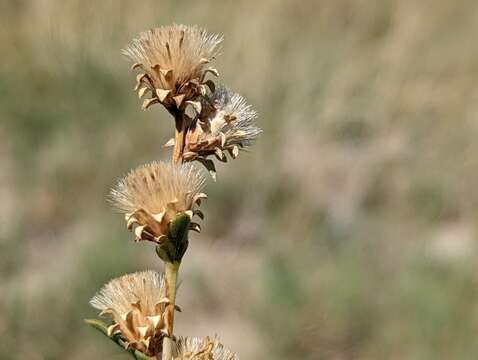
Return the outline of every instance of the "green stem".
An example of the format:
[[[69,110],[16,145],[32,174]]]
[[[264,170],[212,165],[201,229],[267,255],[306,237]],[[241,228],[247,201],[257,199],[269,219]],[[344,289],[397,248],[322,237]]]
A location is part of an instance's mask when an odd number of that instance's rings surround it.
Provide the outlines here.
[[[172,341],[173,334],[174,316],[176,292],[177,276],[180,264],[180,262],[165,262],[165,273],[166,291],[166,295],[169,299],[169,303],[166,308],[166,314],[168,314],[169,322],[167,325],[168,327],[168,331],[171,336],[169,338],[168,336],[164,337],[163,342],[162,360],[171,360],[173,357],[173,339]]]

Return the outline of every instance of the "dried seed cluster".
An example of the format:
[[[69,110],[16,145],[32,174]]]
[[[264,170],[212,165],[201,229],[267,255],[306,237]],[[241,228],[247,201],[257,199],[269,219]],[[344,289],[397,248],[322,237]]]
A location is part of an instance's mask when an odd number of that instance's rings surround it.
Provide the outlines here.
[[[193,119],[186,135],[186,143],[183,155],[184,161],[197,160],[204,162],[208,156],[213,155],[220,161],[226,162],[225,150],[227,150],[232,158],[236,158],[240,149],[253,144],[261,131],[255,124],[257,113],[248,105],[243,97],[236,93],[232,93],[223,86],[219,86],[210,97],[203,97],[201,100],[202,104],[200,113]]]
[[[216,57],[218,46],[222,41],[222,37],[215,35],[210,35],[203,29],[181,25],[173,25],[152,29],[142,33],[122,52],[134,62],[133,67],[141,70],[137,77],[136,89],[140,98],[148,94],[152,96],[143,102],[144,109],[156,103],[160,103],[173,113],[177,109],[183,109],[188,103],[199,95],[206,93],[206,87],[213,87],[215,83],[205,78],[208,73],[218,76],[217,70],[207,65]]]
[[[153,356],[161,351],[162,339],[167,332],[168,321],[165,309],[169,302],[166,293],[164,278],[159,273],[152,271],[146,271],[126,275],[112,280],[108,283],[91,299],[90,304],[95,308],[101,311],[100,315],[109,315],[113,322],[108,328],[108,336],[120,335],[124,338],[126,346],[140,351],[149,356]]]
[[[110,194],[111,203],[124,214],[128,229],[134,231],[136,241],[147,240],[156,243],[156,253],[165,262],[165,276],[152,271],[133,273],[110,281],[91,299],[90,304],[112,320],[109,326],[97,320],[87,322],[130,351],[137,360],[145,356],[165,360],[238,360],[237,356],[222,345],[217,338],[174,338],[173,331],[175,309],[179,310],[175,304],[177,275],[183,256],[188,246],[189,230],[200,231],[200,225],[192,221],[195,215],[204,220],[204,215],[199,209],[202,200],[208,197],[202,192],[206,178],[189,161],[200,161],[215,178],[215,167],[212,157],[226,163],[228,153],[232,159],[237,157],[240,150],[252,145],[262,131],[255,124],[257,114],[246,102],[243,97],[208,79],[208,73],[218,77],[218,71],[208,65],[217,54],[222,37],[208,34],[203,29],[181,25],[174,25],[152,29],[142,33],[122,52],[134,62],[132,68],[141,70],[137,77],[136,89],[140,98],[147,96],[143,104],[144,110],[157,103],[162,104],[175,119],[175,137],[166,144],[174,147],[171,163],[155,162],[136,168],[118,182]]]
[[[111,200],[115,207],[124,213],[128,230],[134,230],[136,237],[136,241],[146,240],[161,244],[167,239],[169,231],[169,224],[179,214],[184,213],[192,219],[195,214],[203,220],[204,214],[197,208],[203,199],[208,197],[201,191],[205,183],[204,176],[190,164],[176,164],[159,162],[141,166],[130,172],[126,177],[119,181],[115,189],[111,191]],[[191,230],[200,231],[199,224],[191,222],[189,225]]]
[[[177,339],[177,353],[174,360],[238,360],[237,356],[222,345],[217,338],[212,339],[208,337],[201,338],[197,337],[187,337]]]
[[[138,75],[136,89],[140,97],[150,94],[143,104],[144,109],[156,103],[160,103],[176,118],[176,126],[183,132],[180,137],[173,138],[165,145],[179,147],[179,159],[186,162],[196,160],[205,165],[215,179],[215,163],[207,157],[212,156],[223,162],[227,161],[226,152],[234,159],[238,156],[239,150],[253,144],[261,131],[255,124],[257,113],[248,105],[243,97],[230,91],[222,85],[216,86],[213,80],[206,77],[208,73],[218,76],[217,70],[206,66],[215,56],[222,37],[215,35],[209,35],[202,29],[180,25],[155,28],[142,34],[123,52],[134,61],[133,68],[139,68],[143,71]],[[190,105],[193,109],[194,116],[186,115],[186,109]]]

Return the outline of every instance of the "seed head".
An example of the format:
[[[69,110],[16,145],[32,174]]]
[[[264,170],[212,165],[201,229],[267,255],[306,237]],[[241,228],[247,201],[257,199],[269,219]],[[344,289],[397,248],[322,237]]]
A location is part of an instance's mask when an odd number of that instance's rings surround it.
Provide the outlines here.
[[[182,337],[177,340],[177,353],[174,360],[239,360],[238,356],[227,349],[221,344],[217,338],[212,339],[208,337],[201,338],[197,337],[188,337],[184,338]]]
[[[208,197],[201,191],[205,183],[204,176],[194,167],[190,164],[176,164],[160,162],[154,162],[131,171],[126,177],[119,181],[117,185],[111,192],[110,197],[113,204],[116,208],[125,214],[128,230],[134,229],[136,236],[136,241],[147,240],[162,244],[168,237],[170,223],[178,214],[186,214],[192,219],[195,214],[203,218],[202,212],[195,207],[200,205],[201,200]],[[198,231],[200,226],[195,223],[190,223],[190,229]]]
[[[126,347],[138,350],[149,356],[153,356],[162,350],[162,339],[166,331],[165,309],[170,300],[166,298],[165,282],[162,275],[153,271],[145,271],[126,275],[112,280],[108,283],[91,299],[90,304],[95,308],[101,311],[100,315],[107,315],[111,317],[112,323],[108,328],[108,336],[118,335],[123,339]]]
[[[240,94],[230,92],[225,86],[219,86],[211,95],[202,97],[202,104],[200,113],[193,121],[187,132],[185,149],[183,156],[184,161],[198,160],[204,163],[209,155],[213,155],[220,161],[228,161],[225,155],[226,149],[232,158],[236,158],[239,153],[239,150],[252,145],[262,131],[255,123],[257,114]]]
[[[204,30],[195,26],[188,26],[176,25],[154,28],[141,34],[122,52],[134,62],[133,67],[143,70],[137,77],[137,84],[135,89],[141,98],[148,93],[152,96],[144,101],[143,108],[147,108],[154,103],[161,103],[170,111],[184,107],[198,95],[206,93],[206,86],[213,87],[214,83],[210,80],[206,80],[206,75],[210,73],[217,76],[217,70],[206,65],[217,56],[218,46],[222,41],[222,36],[209,34]]]

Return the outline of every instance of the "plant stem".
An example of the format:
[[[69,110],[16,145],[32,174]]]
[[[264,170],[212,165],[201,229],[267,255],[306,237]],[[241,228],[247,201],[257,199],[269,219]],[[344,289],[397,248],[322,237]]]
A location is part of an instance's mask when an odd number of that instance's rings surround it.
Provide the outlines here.
[[[173,151],[172,158],[173,163],[182,163],[182,157],[184,149],[186,132],[187,124],[186,118],[183,112],[178,112],[175,116],[175,123],[176,127],[175,134],[175,142]]]
[[[176,288],[177,276],[180,264],[180,262],[165,262],[165,273],[166,291],[166,295],[170,301],[165,310],[166,318],[169,319],[167,326],[168,326],[168,331],[171,336],[165,336],[163,340],[162,360],[171,360],[173,357],[173,339],[172,341],[173,333],[174,318],[175,306]]]
[[[171,262],[165,261],[165,268],[166,295],[170,301],[166,308],[165,313],[169,320],[167,325],[170,336],[165,336],[163,340],[162,356],[162,360],[172,360],[173,356],[173,339],[174,317],[175,308],[176,288],[177,276],[180,264],[179,260]],[[187,120],[187,116],[181,111],[174,114],[175,120],[175,142],[172,157],[172,163],[181,163],[184,150],[186,131],[188,125]]]

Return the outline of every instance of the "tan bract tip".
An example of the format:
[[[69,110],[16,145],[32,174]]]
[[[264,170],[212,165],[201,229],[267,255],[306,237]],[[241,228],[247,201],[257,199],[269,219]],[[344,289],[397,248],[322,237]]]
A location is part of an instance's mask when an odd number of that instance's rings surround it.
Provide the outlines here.
[[[95,308],[102,311],[100,315],[107,315],[111,317],[113,322],[108,328],[108,336],[116,335],[121,336],[127,346],[142,352],[149,356],[153,356],[162,351],[162,345],[163,331],[166,327],[164,319],[165,309],[168,304],[163,301],[166,293],[165,282],[162,275],[153,271],[145,271],[126,275],[112,280],[108,283],[91,299],[90,304]]]
[[[111,192],[110,197],[114,206],[125,214],[128,229],[132,230],[135,226],[136,240],[148,240],[161,244],[168,235],[168,228],[170,223],[178,214],[185,213],[199,214],[196,209],[204,195],[201,191],[205,183],[205,179],[201,172],[190,164],[176,164],[160,162],[154,162],[147,165],[142,166],[130,172],[126,177],[119,181],[117,185]]]
[[[217,76],[217,70],[206,65],[217,56],[218,46],[222,41],[222,37],[214,34],[209,34],[204,30],[195,26],[176,25],[159,27],[142,33],[122,52],[134,62],[133,69],[142,69],[142,73],[138,76],[136,90],[143,85],[150,89],[153,98],[157,98],[166,108],[178,108],[187,100],[192,100],[199,94],[203,93],[203,84],[207,84],[206,75],[209,72]],[[168,97],[164,94],[169,90]],[[146,90],[142,90],[143,95]]]
[[[204,338],[196,337],[180,337],[176,342],[176,352],[174,360],[239,360],[238,356],[223,346],[217,338],[203,337]]]

